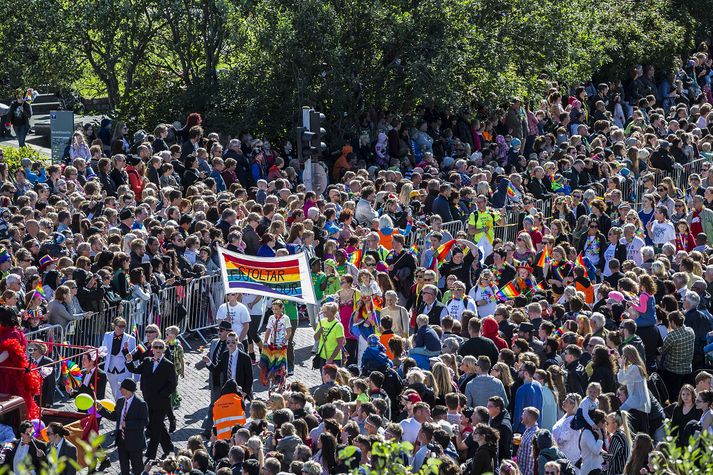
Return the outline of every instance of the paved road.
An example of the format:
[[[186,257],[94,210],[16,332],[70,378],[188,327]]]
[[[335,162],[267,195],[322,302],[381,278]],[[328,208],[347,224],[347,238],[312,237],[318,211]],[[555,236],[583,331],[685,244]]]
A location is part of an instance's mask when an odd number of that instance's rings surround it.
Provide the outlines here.
[[[188,437],[202,433],[201,425],[206,416],[209,402],[209,390],[207,384],[207,370],[195,371],[194,366],[208,349],[202,347],[202,340],[192,339],[188,342],[193,346],[193,350],[187,350],[185,355],[187,363],[185,379],[179,379],[179,391],[182,397],[181,407],[176,411],[177,429],[171,436],[177,448],[185,448]],[[294,374],[288,381],[299,380],[305,382],[310,388],[321,383],[319,373],[311,368],[313,337],[313,332],[309,325],[303,324],[298,328],[295,338],[295,358],[296,364]],[[110,446],[111,440],[106,440],[105,445],[110,456],[111,466],[105,473],[112,475],[119,473],[118,455],[114,447]],[[259,383],[259,370],[254,366],[254,375],[256,379],[254,389],[256,397],[260,399],[267,399],[267,389]],[[101,434],[106,434],[110,431],[112,423],[102,422]],[[70,400],[61,405],[54,406],[74,409],[74,403]],[[111,390],[107,387],[107,397],[110,397]],[[163,455],[159,447],[159,456]]]

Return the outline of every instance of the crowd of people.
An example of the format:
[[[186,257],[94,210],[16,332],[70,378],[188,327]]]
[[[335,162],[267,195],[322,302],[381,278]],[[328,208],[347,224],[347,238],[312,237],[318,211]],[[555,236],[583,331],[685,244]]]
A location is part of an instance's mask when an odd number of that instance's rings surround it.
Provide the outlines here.
[[[214,316],[217,335],[199,364],[187,369],[177,327],[165,327],[159,319],[143,322],[139,339],[121,315],[106,329],[100,353],[82,357],[80,384],[70,392],[112,397],[116,406],[96,410],[116,424],[114,433],[121,473],[279,474],[332,475],[394,463],[444,474],[567,475],[667,473],[666,421],[678,446],[693,444],[700,433],[713,433],[711,377],[713,265],[713,114],[709,52],[705,46],[657,83],[653,67],[635,68],[626,82],[581,85],[568,92],[551,82],[540,103],[514,100],[503,109],[448,113],[423,107],[406,117],[379,110],[363,115],[358,136],[344,146],[330,167],[314,159],[309,182],[290,142],[280,149],[247,134],[232,140],[204,131],[200,114],[190,113],[183,127],[160,124],[150,133],[104,119],[97,129],[89,123],[75,131],[65,163],[49,165],[25,160],[13,171],[0,159],[0,291],[0,365],[23,370],[0,372],[0,387],[25,398],[31,418],[53,402],[58,374],[52,372],[52,342],[27,341],[23,333],[94,317],[108,306],[137,299],[149,306],[157,292],[221,270],[217,246],[252,256],[270,257],[306,253],[318,303],[305,305],[261,296],[229,294]],[[51,424],[43,443],[28,420],[6,434],[4,463],[20,474],[25,463],[39,473],[52,447],[72,458],[66,427]],[[203,434],[190,437],[186,449],[177,450],[173,438],[185,371],[204,371],[211,391]],[[295,335],[303,320],[314,335],[311,364],[323,382],[314,389],[295,379]],[[270,389],[268,400],[259,399],[254,388],[257,371],[262,386]],[[515,240],[499,239],[507,227]]]

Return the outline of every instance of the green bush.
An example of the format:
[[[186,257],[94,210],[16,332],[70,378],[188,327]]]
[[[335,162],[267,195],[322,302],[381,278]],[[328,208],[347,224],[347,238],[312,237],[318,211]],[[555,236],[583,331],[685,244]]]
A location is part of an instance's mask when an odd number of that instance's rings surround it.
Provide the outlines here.
[[[28,146],[18,148],[10,146],[2,146],[0,149],[4,150],[5,162],[7,164],[8,168],[11,173],[20,168],[22,159],[27,158],[31,159],[33,161],[39,161],[43,162],[47,160],[47,157],[42,154],[37,150]]]

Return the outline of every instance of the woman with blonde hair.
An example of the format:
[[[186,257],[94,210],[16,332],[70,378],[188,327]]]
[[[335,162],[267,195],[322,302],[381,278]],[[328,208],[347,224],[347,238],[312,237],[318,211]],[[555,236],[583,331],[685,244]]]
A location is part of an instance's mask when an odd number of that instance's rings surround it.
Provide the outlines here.
[[[457,392],[457,388],[454,383],[449,369],[444,362],[437,362],[432,367],[432,372],[434,383],[434,392],[436,399],[436,404],[441,405],[445,405],[445,395],[452,392]]]
[[[490,375],[500,380],[504,386],[506,394],[508,397],[508,401],[514,401],[513,387],[514,383],[514,379],[511,372],[509,367],[506,363],[502,362],[496,362],[491,368]]]
[[[630,454],[632,442],[628,419],[628,412],[619,410],[607,414],[607,428],[608,436],[605,440],[605,452],[604,457],[606,464],[605,475],[618,475],[623,473],[625,466]]]
[[[264,467],[264,457],[263,444],[261,439],[257,436],[253,436],[248,439],[246,446],[248,450],[248,454],[246,454],[246,458],[251,458],[253,457],[257,460],[260,467]]]
[[[632,417],[632,427],[635,432],[648,432],[648,414],[651,410],[651,405],[650,394],[647,385],[647,372],[646,367],[641,357],[635,347],[631,345],[625,345],[622,350],[622,354],[619,360],[619,365],[618,380],[620,384],[625,386],[628,395],[619,408],[630,412]]]

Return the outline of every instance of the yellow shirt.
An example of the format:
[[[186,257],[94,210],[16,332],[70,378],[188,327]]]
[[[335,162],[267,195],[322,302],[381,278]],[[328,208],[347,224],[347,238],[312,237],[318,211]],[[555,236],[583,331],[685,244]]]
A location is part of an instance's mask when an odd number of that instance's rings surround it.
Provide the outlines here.
[[[477,232],[474,237],[474,242],[479,242],[483,235],[486,234],[489,241],[492,243],[494,239],[494,226],[501,218],[498,212],[491,210],[487,210],[483,212],[476,210],[470,216],[467,223],[479,229],[486,228],[486,232]]]

